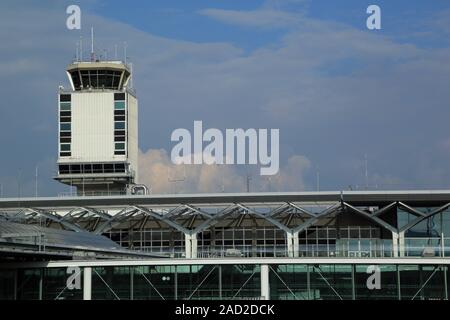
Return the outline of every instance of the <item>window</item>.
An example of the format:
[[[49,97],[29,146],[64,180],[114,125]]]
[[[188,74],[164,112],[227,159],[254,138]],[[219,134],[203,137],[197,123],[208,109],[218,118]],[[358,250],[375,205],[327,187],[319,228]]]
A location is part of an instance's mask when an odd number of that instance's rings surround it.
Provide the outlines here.
[[[70,111],[71,109],[71,104],[70,102],[66,103],[68,102],[64,102],[60,103],[60,110],[63,111]]]
[[[124,101],[125,99],[125,93],[115,93],[114,96],[114,100],[120,100]]]
[[[115,127],[116,131],[118,129],[125,129],[125,122],[115,122]]]
[[[115,101],[115,110],[121,110],[125,109],[125,102],[123,101]]]
[[[71,129],[71,124],[69,123],[61,123],[60,126],[60,130],[63,131],[70,131]]]
[[[71,156],[71,152],[60,152],[60,157],[70,157]]]
[[[92,173],[92,165],[90,164],[87,164],[83,165],[83,173]]]
[[[115,136],[115,142],[123,142],[125,141],[125,137],[123,136]]]
[[[115,116],[114,119],[116,121],[125,121],[125,115],[121,115],[119,116]]]
[[[115,143],[115,149],[118,150],[124,150],[125,148],[125,143]]]
[[[118,151],[116,150],[114,154],[117,155],[125,155],[125,151]]]
[[[70,172],[70,166],[68,165],[60,165],[59,168],[59,173],[62,174],[69,174]]]
[[[60,122],[63,123],[70,123],[71,121],[71,117],[60,117]]]
[[[71,143],[71,139],[70,137],[66,138],[67,137],[61,137],[60,139],[60,143]]]
[[[60,148],[62,152],[63,151],[70,151],[70,144],[61,144]]]
[[[60,137],[71,137],[71,132],[60,132]]]
[[[115,171],[118,172],[125,172],[125,164],[121,163],[123,164],[115,164]]]
[[[60,102],[70,102],[71,100],[71,95],[69,94],[61,94],[60,97]]]

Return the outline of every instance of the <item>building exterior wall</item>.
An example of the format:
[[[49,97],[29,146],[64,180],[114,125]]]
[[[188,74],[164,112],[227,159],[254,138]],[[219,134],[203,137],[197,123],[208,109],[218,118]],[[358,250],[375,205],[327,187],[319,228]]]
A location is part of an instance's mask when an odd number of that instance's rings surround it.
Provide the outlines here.
[[[113,138],[114,132],[114,124],[112,120],[114,116],[113,112],[114,108],[114,92],[82,92],[80,93],[72,93],[72,158],[67,162],[106,162],[115,159]],[[124,160],[122,155],[120,160]]]
[[[138,175],[138,113],[138,102],[136,98],[131,94],[127,92],[127,125],[128,123],[127,137],[128,159],[130,164],[130,168],[134,171],[135,177],[135,183],[137,183]]]

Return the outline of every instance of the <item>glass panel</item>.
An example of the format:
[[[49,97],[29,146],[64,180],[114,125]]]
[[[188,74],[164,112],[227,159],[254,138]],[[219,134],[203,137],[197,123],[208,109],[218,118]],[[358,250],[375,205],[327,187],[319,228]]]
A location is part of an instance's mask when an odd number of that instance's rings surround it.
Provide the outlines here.
[[[61,102],[60,105],[60,110],[63,111],[70,111],[71,109],[71,103],[69,102]]]
[[[124,150],[125,148],[125,143],[115,143],[115,149],[118,150]]]
[[[133,272],[133,299],[138,300],[175,300],[175,287],[176,277],[175,266],[140,266],[138,267],[134,267]]]
[[[260,267],[255,265],[227,265],[221,266],[222,280],[222,299],[249,299],[261,297],[260,280]]]
[[[178,299],[182,300],[189,299],[193,300],[208,299],[219,299],[220,295],[219,284],[219,267],[216,265],[191,265],[189,266],[177,266],[177,277]]]
[[[60,148],[62,152],[63,151],[70,151],[71,149],[71,145],[69,144],[61,144]]]
[[[96,267],[92,269],[92,300],[123,300],[130,299],[131,295],[130,288],[131,288],[130,267]]]
[[[316,300],[329,300],[352,299],[352,269],[351,265],[309,265],[310,277],[310,298]]]
[[[125,129],[125,122],[115,122],[115,128],[116,130],[121,129]]]
[[[76,269],[70,270],[66,268],[48,268],[44,270],[43,289],[43,300],[83,300],[82,280],[83,278],[82,273],[82,269]],[[70,276],[75,276],[70,284],[73,286],[68,287],[67,282]],[[80,286],[75,286],[78,284]]]
[[[356,300],[398,300],[397,274],[397,267],[394,265],[379,265],[375,266],[371,265],[355,265],[355,284]],[[379,282],[379,288],[376,286]],[[379,276],[377,279],[377,273]]]
[[[125,108],[125,102],[123,101],[115,101],[114,106],[116,110],[126,109]]]
[[[310,299],[308,292],[308,265],[273,265],[270,271],[270,297],[274,300],[305,300]]]
[[[41,271],[41,269],[18,269],[17,294],[17,300],[39,300],[39,292],[40,284],[39,286]]]
[[[0,275],[0,300],[13,300],[14,298],[14,273],[16,273],[12,270],[1,270]]]
[[[71,124],[69,123],[60,123],[60,130],[63,131],[70,131],[71,129]]]

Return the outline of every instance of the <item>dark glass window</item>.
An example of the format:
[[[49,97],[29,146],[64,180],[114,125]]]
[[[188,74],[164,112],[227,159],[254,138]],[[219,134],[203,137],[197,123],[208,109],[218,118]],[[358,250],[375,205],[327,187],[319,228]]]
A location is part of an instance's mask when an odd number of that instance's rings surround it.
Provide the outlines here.
[[[125,110],[115,110],[114,113],[115,117],[117,115],[125,115]]]
[[[69,117],[71,116],[71,112],[69,111],[61,111],[60,114],[60,116],[65,117],[69,116]]]
[[[63,157],[67,157],[71,156],[71,152],[60,152],[60,156]]]
[[[115,128],[116,130],[121,129],[125,129],[125,122],[115,122]]]
[[[71,102],[71,95],[69,94],[61,94],[60,97],[60,102]]]
[[[69,144],[61,144],[60,149],[62,151],[70,151],[71,149],[71,145]]]
[[[66,174],[70,173],[70,166],[68,165],[60,165],[59,168],[59,173],[62,174]]]
[[[116,121],[125,121],[125,115],[121,115],[119,116],[115,116],[114,119]]]
[[[67,123],[71,122],[71,117],[60,117],[60,122],[63,123]]]
[[[60,140],[61,143],[71,143],[71,137],[61,137]]]
[[[124,142],[125,140],[125,136],[115,136],[114,140],[116,141],[114,142]]]
[[[115,130],[114,133],[115,136],[125,136],[125,130]]]
[[[115,93],[114,96],[114,100],[119,101],[124,101],[125,99],[125,93]]]
[[[120,150],[124,150],[125,148],[125,143],[115,143],[115,149]]]
[[[71,137],[71,132],[60,132],[60,137]]]
[[[118,172],[125,172],[125,164],[115,164],[115,171]]]
[[[95,173],[99,173],[103,172],[103,168],[102,164],[94,164],[93,167],[93,172]]]
[[[84,165],[83,166],[83,172],[86,173],[92,173],[92,165],[90,164],[86,164]]]
[[[70,131],[71,129],[71,124],[69,123],[61,123],[60,126],[60,130],[63,131]]]
[[[106,173],[110,173],[114,172],[114,168],[113,164],[105,164],[104,167],[104,172]]]
[[[80,76],[78,72],[79,71],[73,71],[72,73],[71,71],[71,75],[72,79],[75,89],[79,89],[81,86],[81,81]]]
[[[71,107],[71,102],[61,102],[60,105],[60,111],[69,111],[70,113]]]
[[[125,155],[125,151],[115,151],[115,153],[113,154],[118,155]]]
[[[81,173],[81,166],[79,165],[72,165],[71,168],[71,172],[74,173]]]

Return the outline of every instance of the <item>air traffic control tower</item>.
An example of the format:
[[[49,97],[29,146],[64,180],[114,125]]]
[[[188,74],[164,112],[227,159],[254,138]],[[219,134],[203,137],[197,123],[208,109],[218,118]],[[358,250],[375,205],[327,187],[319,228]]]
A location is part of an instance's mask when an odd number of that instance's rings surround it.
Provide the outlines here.
[[[71,90],[60,87],[58,98],[59,125],[58,172],[55,179],[61,183],[76,187],[78,195],[103,195],[128,193],[130,186],[135,185],[138,167],[138,103],[134,91],[130,86],[131,68],[125,63],[121,61],[101,61],[94,58],[89,62],[75,61],[67,67],[67,74],[70,82]]]

